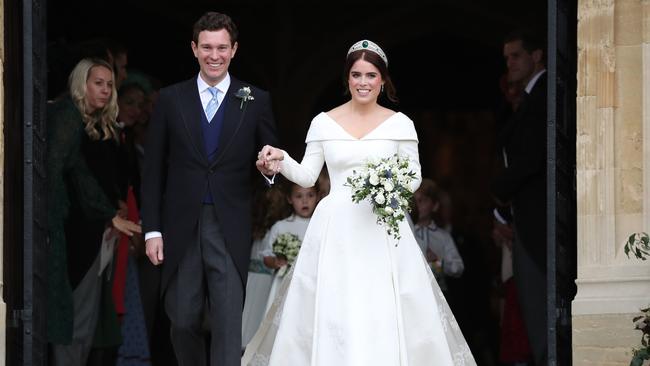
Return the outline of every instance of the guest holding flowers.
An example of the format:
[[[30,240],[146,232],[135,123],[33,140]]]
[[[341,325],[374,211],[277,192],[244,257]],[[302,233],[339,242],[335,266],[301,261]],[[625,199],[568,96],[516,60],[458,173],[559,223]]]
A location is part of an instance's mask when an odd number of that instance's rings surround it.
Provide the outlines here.
[[[265,249],[262,254],[264,258],[264,262],[268,267],[276,269],[273,276],[273,283],[270,290],[267,302],[266,311],[269,308],[275,297],[280,284],[284,278],[288,268],[291,264],[287,255],[281,252],[278,248],[288,245],[287,240],[286,234],[293,234],[300,243],[303,239],[318,200],[318,190],[317,186],[306,188],[300,186],[294,183],[289,183],[285,193],[286,200],[291,207],[292,212],[290,216],[276,222],[271,228],[264,239],[264,245]]]
[[[288,203],[284,192],[279,185],[264,189],[258,189],[253,200],[253,227],[252,232],[253,242],[246,289],[246,296],[242,319],[242,349],[246,346],[257,330],[266,312],[266,307],[274,276],[274,272],[282,263],[276,260],[271,251],[267,250],[265,238],[273,224],[291,215],[291,208]]]

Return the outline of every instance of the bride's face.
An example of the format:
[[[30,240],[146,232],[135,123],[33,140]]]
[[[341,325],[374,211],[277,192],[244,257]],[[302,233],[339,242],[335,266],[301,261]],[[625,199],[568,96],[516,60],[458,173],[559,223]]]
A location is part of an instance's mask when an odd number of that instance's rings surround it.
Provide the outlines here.
[[[354,63],[350,70],[348,77],[348,85],[351,97],[355,101],[364,104],[376,101],[381,91],[381,87],[384,81],[378,68],[371,63],[361,58]]]

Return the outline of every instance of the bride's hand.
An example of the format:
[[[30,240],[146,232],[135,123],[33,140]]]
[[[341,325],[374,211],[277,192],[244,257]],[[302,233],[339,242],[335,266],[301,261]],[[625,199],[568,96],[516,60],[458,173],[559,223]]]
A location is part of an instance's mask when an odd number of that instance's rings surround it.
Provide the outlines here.
[[[273,161],[269,161],[269,162],[262,160],[257,160],[256,162],[256,166],[259,171],[263,174],[269,176],[275,175],[275,174],[279,173],[280,169],[280,162],[275,160]]]
[[[258,154],[258,159],[256,162],[257,167],[260,172],[266,175],[273,175],[278,173],[280,169],[280,161],[284,159],[284,154],[282,150],[276,148],[266,144]]]
[[[265,145],[262,149],[258,155],[258,159],[261,159],[267,161],[280,161],[284,159],[284,154],[282,150],[269,145]]]

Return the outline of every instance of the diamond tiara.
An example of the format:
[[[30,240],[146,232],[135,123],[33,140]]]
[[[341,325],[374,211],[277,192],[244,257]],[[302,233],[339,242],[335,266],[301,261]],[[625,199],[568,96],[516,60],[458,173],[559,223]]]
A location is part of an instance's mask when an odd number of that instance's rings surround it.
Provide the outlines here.
[[[375,53],[380,56],[386,65],[388,65],[388,61],[386,56],[382,49],[378,45],[371,41],[367,40],[361,40],[352,45],[348,51],[348,55],[354,51],[363,50],[367,50]]]

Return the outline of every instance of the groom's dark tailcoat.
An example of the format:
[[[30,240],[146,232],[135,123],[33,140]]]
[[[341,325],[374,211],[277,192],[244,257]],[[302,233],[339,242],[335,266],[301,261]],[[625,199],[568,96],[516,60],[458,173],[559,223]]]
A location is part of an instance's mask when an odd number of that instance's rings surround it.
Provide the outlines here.
[[[145,160],[142,187],[142,212],[144,232],[158,231],[162,233],[164,261],[162,267],[161,290],[165,291],[187,248],[199,240],[199,220],[207,190],[211,192],[218,221],[225,240],[226,247],[239,273],[244,289],[246,284],[251,245],[251,192],[255,179],[264,179],[260,175],[253,176],[257,151],[266,144],[278,146],[269,93],[231,77],[231,83],[222,103],[226,109],[219,135],[219,146],[215,157],[210,161],[207,157],[201,123],[203,110],[199,94],[196,77],[162,89],[149,125],[145,151]],[[253,100],[244,101],[236,96],[237,91],[246,86],[250,87]]]

